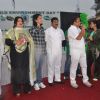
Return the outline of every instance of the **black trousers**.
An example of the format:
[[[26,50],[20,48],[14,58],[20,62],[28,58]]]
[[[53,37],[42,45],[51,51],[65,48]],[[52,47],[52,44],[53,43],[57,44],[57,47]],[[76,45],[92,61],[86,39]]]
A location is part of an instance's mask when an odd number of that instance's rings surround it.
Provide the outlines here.
[[[100,76],[100,55],[100,53],[98,58],[96,58],[96,52],[94,50],[94,52],[90,50],[87,52],[87,74],[90,79],[91,75],[91,67],[94,62],[94,77],[97,78]]]
[[[90,49],[87,53],[87,74],[90,79],[91,77],[91,67],[92,65],[95,61],[95,59],[92,51]]]
[[[99,56],[96,60],[95,63],[94,76],[94,77],[99,78],[100,78],[100,53]]]
[[[31,85],[28,83],[24,83],[26,84],[12,84],[13,86],[13,90],[14,94],[21,93],[21,92],[28,93],[30,90],[31,92]]]

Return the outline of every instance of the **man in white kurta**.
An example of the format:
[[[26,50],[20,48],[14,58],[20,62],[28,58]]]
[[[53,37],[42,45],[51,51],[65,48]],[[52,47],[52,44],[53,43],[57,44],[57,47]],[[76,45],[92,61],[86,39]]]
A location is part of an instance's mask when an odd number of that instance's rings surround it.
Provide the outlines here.
[[[60,71],[61,67],[62,53],[62,41],[65,40],[64,34],[62,30],[59,28],[58,27],[58,19],[54,17],[54,18],[51,19],[51,27],[46,30],[45,33],[46,48],[47,50],[48,64],[48,82],[49,84],[53,84],[53,79],[55,76],[55,82],[56,82],[60,83],[61,81]]]
[[[0,28],[0,96],[1,94],[1,83],[2,85],[1,80],[1,66],[3,53],[4,47],[3,42],[3,38],[2,33]]]
[[[87,86],[87,87],[91,87],[92,86],[90,82],[89,84],[87,73],[87,64],[86,57],[85,46],[84,37],[85,33],[85,29],[82,25],[82,29],[79,28],[80,24],[80,20],[81,19],[77,18],[73,21],[73,26],[72,24],[68,30],[68,36],[70,49],[71,61],[70,76],[70,82],[72,87],[77,88],[78,88],[78,86],[76,82],[76,73],[78,65],[79,62],[82,70],[83,80],[83,84]]]

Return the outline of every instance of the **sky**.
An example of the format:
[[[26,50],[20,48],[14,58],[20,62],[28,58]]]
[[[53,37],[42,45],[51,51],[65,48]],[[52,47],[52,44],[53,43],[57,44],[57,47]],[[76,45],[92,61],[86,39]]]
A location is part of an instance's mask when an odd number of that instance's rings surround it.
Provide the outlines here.
[[[91,10],[91,8],[94,4],[94,0],[15,0],[16,7],[15,10],[21,11],[19,10],[24,10],[31,11],[29,10],[34,11],[49,11],[47,10],[52,11],[60,11],[71,12],[75,12],[77,8],[77,1],[79,1],[79,3],[78,3],[80,8],[80,12],[83,12],[89,15],[87,16],[90,17],[95,16],[95,11],[93,10]],[[0,0],[0,8],[1,12],[3,10],[8,10],[6,11],[13,10],[14,10],[12,4],[12,0]]]

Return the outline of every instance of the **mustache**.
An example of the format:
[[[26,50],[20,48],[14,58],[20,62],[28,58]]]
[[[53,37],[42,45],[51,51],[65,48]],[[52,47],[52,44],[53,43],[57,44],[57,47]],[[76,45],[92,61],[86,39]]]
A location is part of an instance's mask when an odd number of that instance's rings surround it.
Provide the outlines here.
[[[54,24],[57,25],[59,24]]]

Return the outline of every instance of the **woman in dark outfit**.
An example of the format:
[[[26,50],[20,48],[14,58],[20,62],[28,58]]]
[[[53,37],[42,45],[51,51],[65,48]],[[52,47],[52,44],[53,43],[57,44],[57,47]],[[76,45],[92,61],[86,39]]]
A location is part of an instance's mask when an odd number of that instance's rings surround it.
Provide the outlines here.
[[[10,47],[10,51],[11,67],[11,80],[13,87],[13,91],[16,96],[20,96],[20,94],[22,91],[21,86],[23,86],[23,91],[26,93],[31,93],[30,77],[30,67],[29,64],[30,66],[29,62],[30,64],[30,59],[29,55],[30,53],[29,51],[33,50],[28,48],[30,47],[31,48],[32,48],[31,45],[33,43],[31,37],[29,33],[25,31],[25,29],[23,27],[24,22],[22,18],[23,17],[16,17],[14,21],[14,27],[7,32],[6,35],[5,44]],[[33,61],[34,63],[34,58]],[[32,65],[31,67],[33,67]]]
[[[100,57],[100,48],[99,50],[100,42],[100,37],[99,33],[100,35],[100,30],[98,29],[97,28],[96,21],[95,20],[91,20],[90,22],[89,20],[89,25],[90,29],[88,30],[89,34],[88,39],[88,44],[87,59],[87,66],[88,64],[87,72],[89,77],[91,77],[91,67],[93,63],[94,65],[94,75],[93,79],[94,81],[98,81],[98,80],[100,73],[100,67],[99,69],[100,60],[99,62]],[[97,57],[97,52],[95,51],[98,51],[99,52],[99,56],[97,58],[96,55]]]

